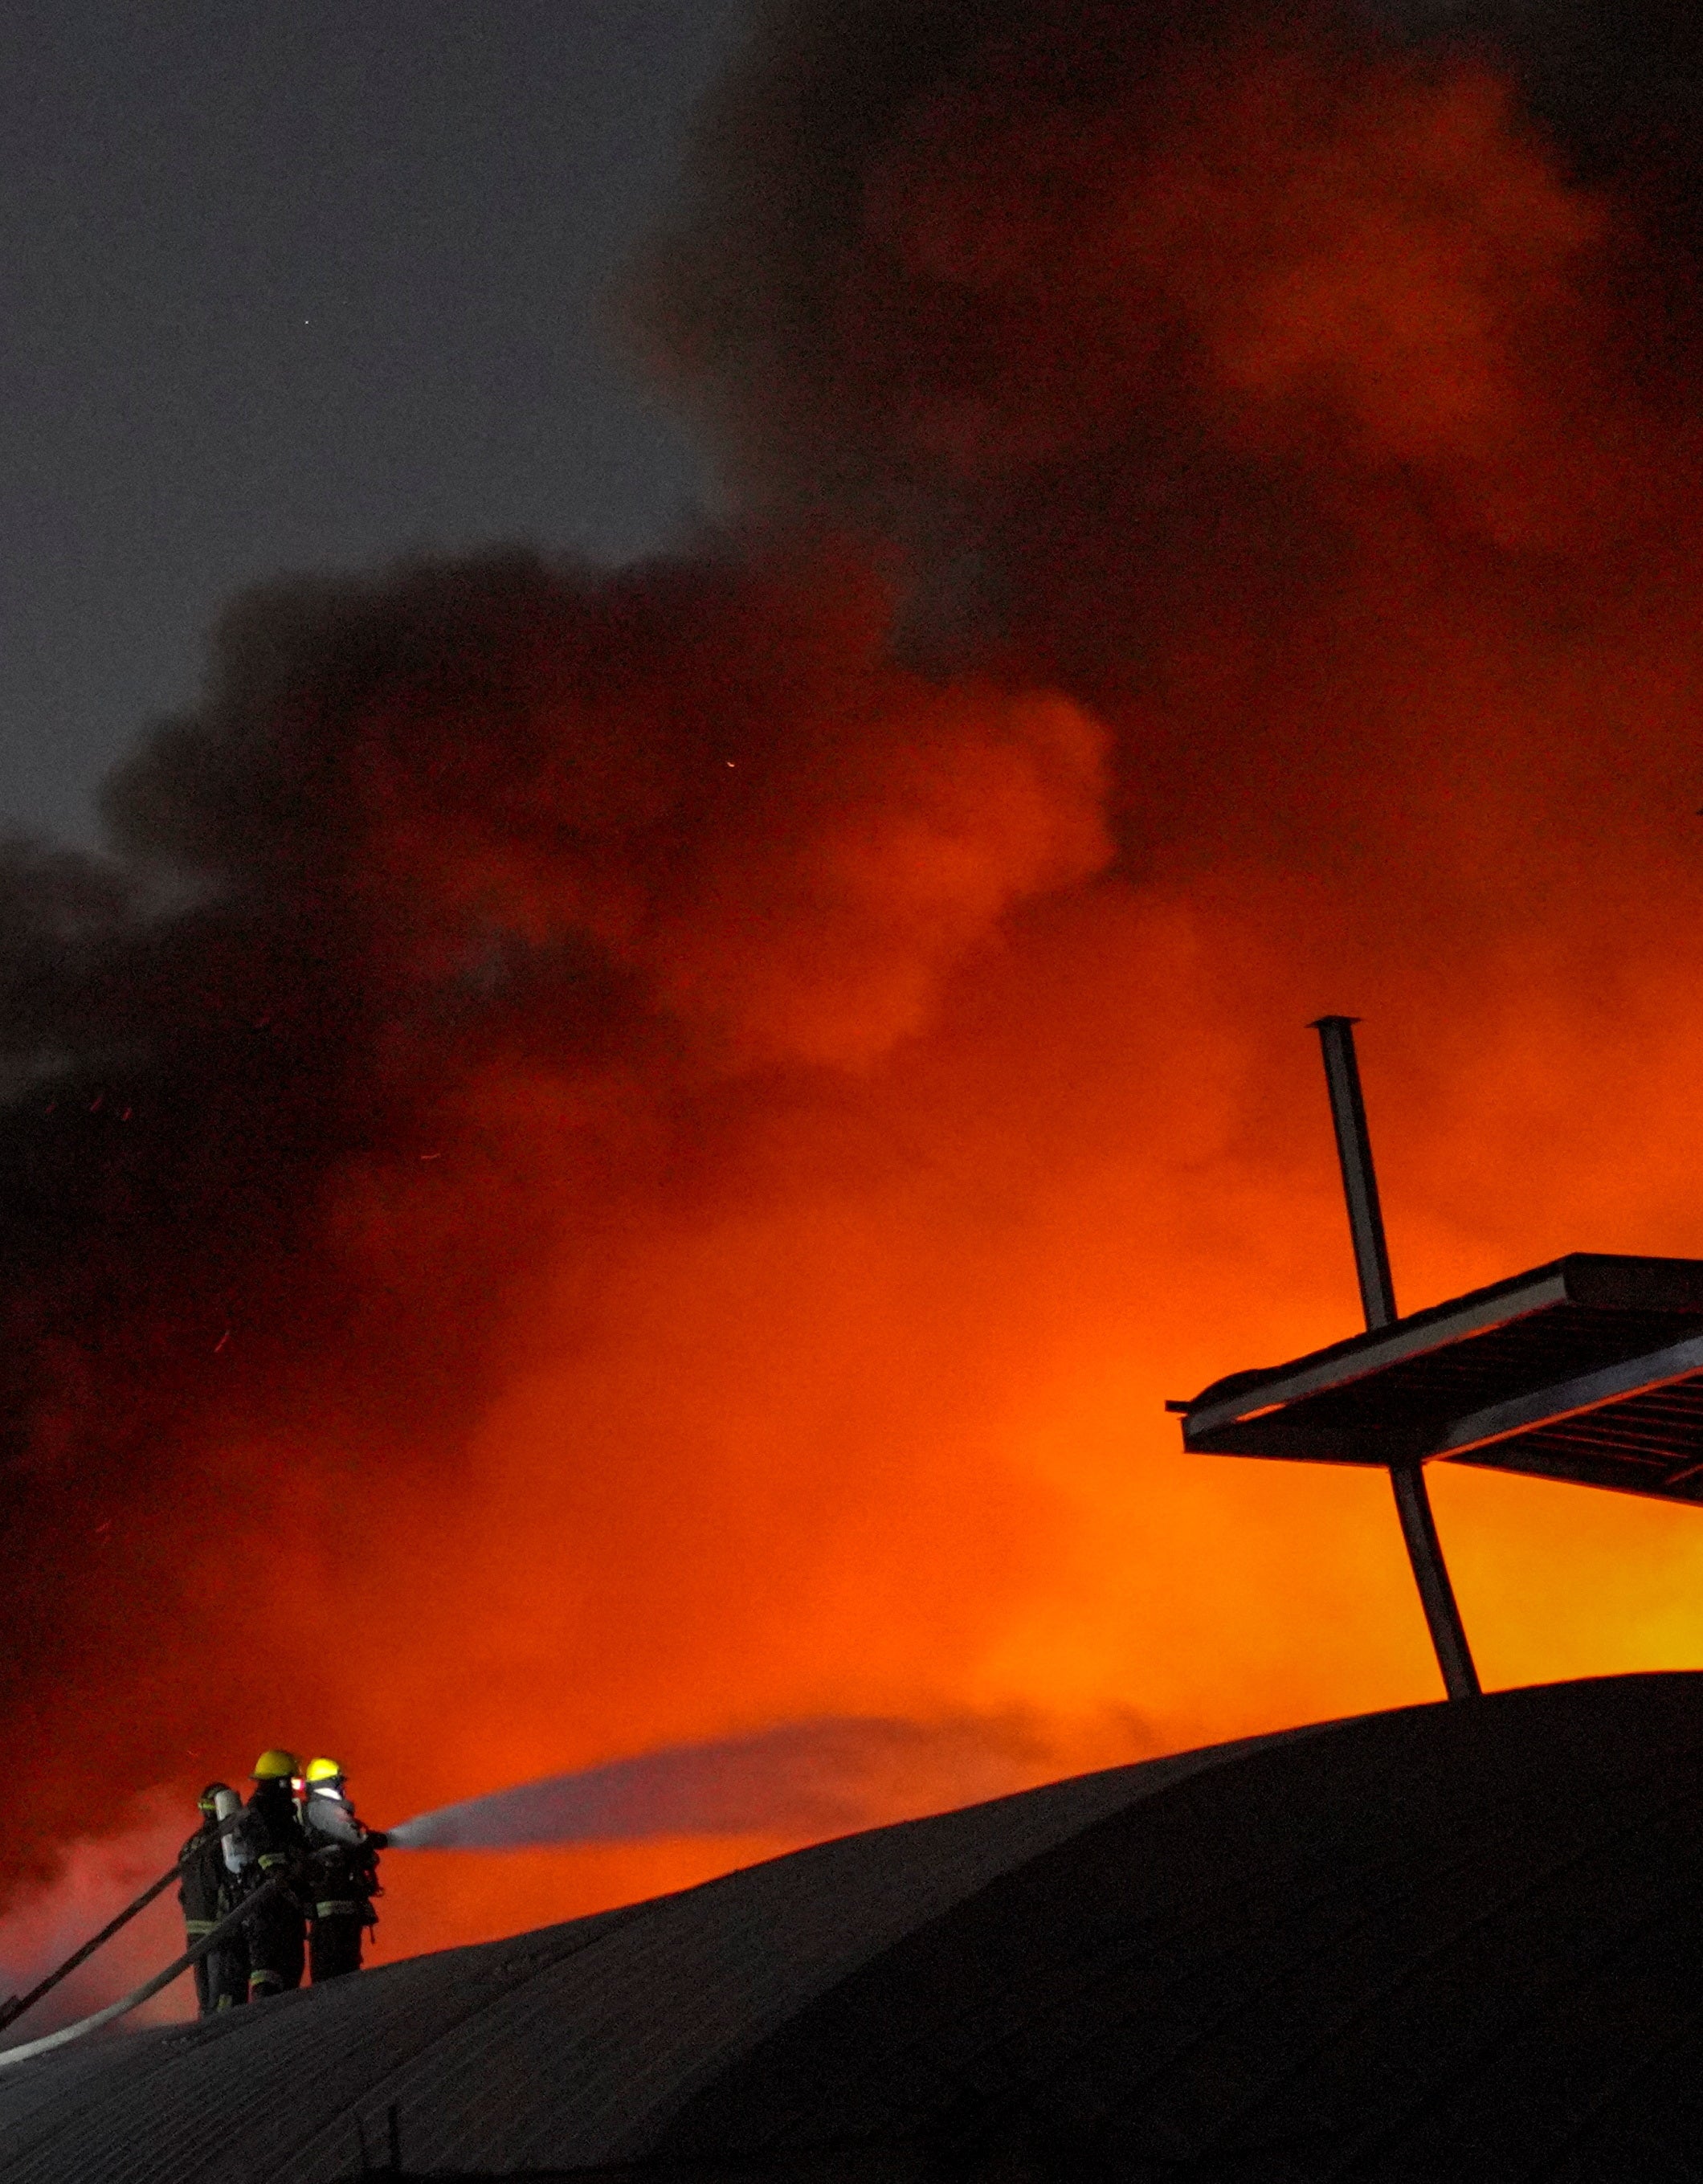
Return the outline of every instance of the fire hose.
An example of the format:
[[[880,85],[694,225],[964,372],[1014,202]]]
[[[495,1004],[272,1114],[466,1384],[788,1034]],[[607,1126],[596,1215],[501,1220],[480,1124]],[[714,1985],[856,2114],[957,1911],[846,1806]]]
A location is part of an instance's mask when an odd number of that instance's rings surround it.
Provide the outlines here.
[[[125,2015],[164,1989],[245,1922],[259,1905],[288,1885],[292,1876],[285,1872],[268,1879],[171,1964],[128,1995],[85,2018],[53,2032],[0,2053],[0,2070],[50,2051],[92,2032]],[[106,1936],[105,1932],[81,1950],[74,1962],[84,1959]],[[175,1867],[131,1911],[138,1909],[174,1876]],[[33,1995],[12,2013],[15,2016],[36,1997]],[[55,1982],[52,1979],[36,1992],[37,1995]],[[124,1923],[121,1918],[108,1933]]]
[[[987,1797],[1023,1786],[1037,1754],[999,1726],[971,1718],[937,1726],[879,1717],[830,1717],[783,1724],[744,1736],[672,1746],[494,1791],[415,1816],[374,1841],[400,1849],[501,1849],[598,1842],[635,1842],[671,1835],[721,1836],[775,1831],[810,1839],[963,1802],[968,1792]],[[186,1970],[243,1920],[262,1897],[259,1890],[179,1960],[133,1995],[46,2039],[0,2053],[1,2066],[93,2031],[132,2009]],[[194,1839],[182,1860],[23,1999],[0,2005],[0,2029],[20,2015],[156,1897],[210,1837]],[[215,1842],[240,1813],[209,1833]],[[894,1774],[906,1786],[893,1807]]]
[[[0,2030],[3,2030],[80,1966],[160,1895],[194,1858],[237,1830],[243,1816],[240,1807],[206,1836],[196,1838],[169,1869],[99,1931],[25,1995],[12,1997],[0,2006]]]

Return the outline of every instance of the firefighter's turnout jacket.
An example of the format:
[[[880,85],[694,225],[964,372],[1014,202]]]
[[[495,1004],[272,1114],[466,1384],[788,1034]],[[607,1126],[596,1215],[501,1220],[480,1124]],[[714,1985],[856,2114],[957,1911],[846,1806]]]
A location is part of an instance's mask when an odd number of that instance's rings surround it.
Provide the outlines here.
[[[287,1876],[286,1886],[258,1905],[244,1926],[249,1958],[248,1993],[250,2000],[300,1985],[304,1968],[307,1851],[289,1779],[258,1780],[245,1808],[243,1819],[232,1839],[241,1881],[249,1892],[277,1876]]]
[[[227,1840],[220,1839],[220,1825],[239,1808],[241,1799],[223,1784],[211,1786],[202,1796],[203,1825],[183,1845],[179,1858],[181,1874],[178,1893],[189,1944],[201,1941],[236,1908],[240,1894],[238,1871]],[[205,2016],[246,2000],[248,1966],[244,1936],[237,1930],[197,1961],[193,1968],[200,2014]]]
[[[311,1890],[309,1946],[313,1983],[359,1970],[365,1930],[377,1923],[372,1899],[381,1892],[377,1877],[377,1852],[385,1839],[360,1824],[338,1778],[309,1782],[302,1811],[303,1832],[310,1854]]]

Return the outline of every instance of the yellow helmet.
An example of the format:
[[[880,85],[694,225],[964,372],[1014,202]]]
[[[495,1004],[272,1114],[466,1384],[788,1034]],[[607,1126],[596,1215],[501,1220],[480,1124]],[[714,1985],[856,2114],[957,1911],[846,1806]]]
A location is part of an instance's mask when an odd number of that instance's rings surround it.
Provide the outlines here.
[[[340,1763],[332,1758],[320,1757],[310,1760],[305,1770],[305,1780],[309,1785],[331,1781],[342,1781],[345,1771]]]
[[[286,1749],[273,1747],[262,1752],[256,1763],[251,1777],[256,1783],[292,1779],[298,1771],[299,1763],[296,1756]]]

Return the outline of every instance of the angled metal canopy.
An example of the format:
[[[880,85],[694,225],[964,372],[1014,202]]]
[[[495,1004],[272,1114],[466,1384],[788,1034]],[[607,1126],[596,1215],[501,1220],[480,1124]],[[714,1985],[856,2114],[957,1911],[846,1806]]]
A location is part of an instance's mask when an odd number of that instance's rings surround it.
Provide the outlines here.
[[[1194,1451],[1378,1466],[1444,1459],[1672,1500],[1703,1503],[1703,1261],[1573,1254],[1280,1366],[1227,1376],[1190,1401],[1183,1420],[1185,1446]]]
[[[1403,1318],[1396,1315],[1353,1045],[1352,1018],[1319,1022],[1367,1331],[1295,1361],[1223,1378],[1182,1406],[1184,1447],[1194,1452],[1371,1466],[1389,1470],[1413,1571],[1449,1696],[1472,1696],[1479,1688],[1425,1493],[1423,1466],[1433,1459],[1472,1464],[1675,1501],[1703,1503],[1703,1260],[1575,1254]]]

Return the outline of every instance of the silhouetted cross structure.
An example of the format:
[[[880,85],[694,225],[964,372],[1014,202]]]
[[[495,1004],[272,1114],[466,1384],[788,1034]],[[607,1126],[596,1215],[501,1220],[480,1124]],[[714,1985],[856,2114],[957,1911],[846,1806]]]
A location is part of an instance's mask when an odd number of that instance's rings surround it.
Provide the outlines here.
[[[1327,1015],[1311,1026],[1320,1036],[1366,1330],[1390,1328],[1398,1318],[1354,1039],[1355,1018]],[[1424,1479],[1423,1457],[1392,1462],[1389,1472],[1405,1542],[1446,1691],[1451,1700],[1476,1696],[1481,1688],[1444,1557]]]
[[[1182,1412],[1184,1446],[1194,1452],[1376,1466],[1388,1470],[1413,1573],[1445,1688],[1451,1700],[1474,1697],[1481,1690],[1430,1509],[1423,1466],[1434,1459],[1511,1471],[1668,1500],[1703,1504],[1703,1261],[1578,1253],[1403,1318],[1397,1314],[1350,1017],[1317,1019],[1367,1331],[1285,1365],[1229,1375],[1172,1410]]]

